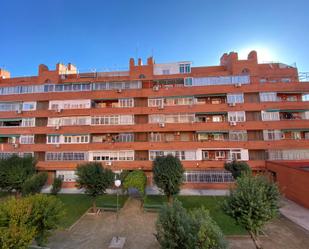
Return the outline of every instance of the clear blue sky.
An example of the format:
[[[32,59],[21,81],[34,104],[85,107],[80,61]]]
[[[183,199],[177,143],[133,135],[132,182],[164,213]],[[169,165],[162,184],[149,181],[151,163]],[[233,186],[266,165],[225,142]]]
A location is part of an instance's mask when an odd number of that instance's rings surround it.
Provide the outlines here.
[[[309,71],[309,0],[251,0],[121,0],[89,0],[85,1],[71,0],[0,0],[0,22],[1,26],[0,43],[0,66],[10,70],[13,76],[36,75],[40,62],[53,68],[57,62],[72,62],[83,71],[93,69],[102,70],[108,68],[126,68],[130,57],[142,57],[144,62],[148,56],[153,54],[157,63],[184,60],[191,60],[195,66],[200,65],[218,65],[220,56],[225,52],[245,50],[249,48],[257,48],[261,50],[267,60],[280,61],[289,64],[296,62],[300,71]]]

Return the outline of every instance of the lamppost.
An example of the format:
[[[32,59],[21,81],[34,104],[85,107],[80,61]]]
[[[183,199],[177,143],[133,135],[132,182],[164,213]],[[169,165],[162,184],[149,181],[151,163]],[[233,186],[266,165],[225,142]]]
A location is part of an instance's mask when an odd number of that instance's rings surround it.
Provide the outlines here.
[[[117,210],[116,217],[116,223],[118,227],[119,212],[119,207],[118,209],[119,203],[119,188],[121,185],[121,180],[117,179],[116,179],[114,183],[114,184],[117,189],[116,188],[117,194],[117,200],[116,209],[117,207],[116,212]],[[118,240],[118,235],[117,238]]]
[[[112,238],[112,240],[110,244],[109,248],[117,248],[122,249],[124,246],[126,238],[124,237],[119,237],[117,233],[117,236]],[[121,180],[117,179],[115,179],[114,184],[116,188],[117,194],[117,202],[116,207],[117,205],[116,222],[116,229],[118,229],[119,210],[119,188],[121,185]],[[118,234],[118,231],[117,232]]]

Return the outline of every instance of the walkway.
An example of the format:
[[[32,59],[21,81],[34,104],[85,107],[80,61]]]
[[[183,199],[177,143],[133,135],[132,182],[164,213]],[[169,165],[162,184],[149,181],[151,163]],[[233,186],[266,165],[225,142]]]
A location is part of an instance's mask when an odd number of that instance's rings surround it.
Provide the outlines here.
[[[52,249],[107,249],[112,237],[118,235],[126,238],[125,249],[157,249],[159,248],[154,236],[155,230],[155,221],[158,214],[152,213],[144,213],[141,208],[141,202],[134,199],[129,199],[119,214],[118,224],[116,224],[116,212],[103,212],[103,215],[97,216],[85,215],[80,221],[71,231],[58,231],[50,238],[50,242],[48,246]]]
[[[297,224],[302,227],[308,231],[309,231],[309,209],[305,208],[290,200],[286,199],[282,199],[282,206],[280,209],[281,214]]]

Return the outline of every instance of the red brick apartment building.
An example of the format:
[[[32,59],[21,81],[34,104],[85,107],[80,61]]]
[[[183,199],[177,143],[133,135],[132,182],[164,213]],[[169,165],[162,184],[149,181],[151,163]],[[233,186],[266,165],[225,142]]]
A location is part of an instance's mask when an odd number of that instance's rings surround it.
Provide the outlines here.
[[[280,63],[258,64],[257,53],[252,51],[246,60],[239,60],[236,52],[222,55],[219,66],[193,67],[189,61],[158,64],[150,57],[144,66],[140,58],[136,64],[133,58],[129,60],[129,71],[79,73],[76,67],[71,64],[57,64],[55,70],[50,70],[44,65],[39,65],[38,76],[11,78],[8,71],[0,70],[0,158],[14,154],[24,155],[31,154],[38,159],[37,170],[49,172],[49,183],[56,176],[63,177],[66,187],[73,187],[75,179],[74,168],[83,161],[101,161],[103,165],[117,171],[123,169],[143,169],[146,173],[150,184],[152,184],[151,170],[153,159],[157,156],[172,154],[181,159],[185,168],[185,187],[223,189],[233,180],[231,174],[225,171],[223,166],[226,161],[233,160],[247,161],[254,171],[266,170],[266,161],[284,162],[297,162],[304,166],[309,165],[309,82],[301,82],[297,68]]]

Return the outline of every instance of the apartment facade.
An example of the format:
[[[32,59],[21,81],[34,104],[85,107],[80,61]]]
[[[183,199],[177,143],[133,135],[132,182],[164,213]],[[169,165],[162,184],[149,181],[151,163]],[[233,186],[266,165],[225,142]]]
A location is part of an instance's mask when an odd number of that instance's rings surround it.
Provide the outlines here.
[[[35,156],[38,161],[37,166],[39,171],[48,171],[50,184],[54,177],[63,177],[65,187],[75,187],[75,169],[77,165],[86,161],[98,161],[115,171],[140,169],[144,170],[148,178],[148,184],[152,184],[152,162],[156,156],[171,154],[181,159],[186,171],[184,175],[185,187],[218,189],[227,187],[233,180],[232,175],[224,170],[224,163],[231,160],[246,161],[254,171],[265,171],[267,161],[309,163],[309,83],[300,81],[297,68],[280,63],[259,64],[257,60],[257,52],[251,51],[246,60],[239,60],[236,52],[222,55],[219,66],[194,67],[190,61],[157,64],[151,56],[144,66],[139,58],[137,63],[131,58],[129,62],[129,70],[123,71],[80,73],[74,65],[57,64],[55,70],[49,70],[47,66],[40,64],[37,76],[11,78],[8,71],[0,70],[0,159],[14,154]]]

